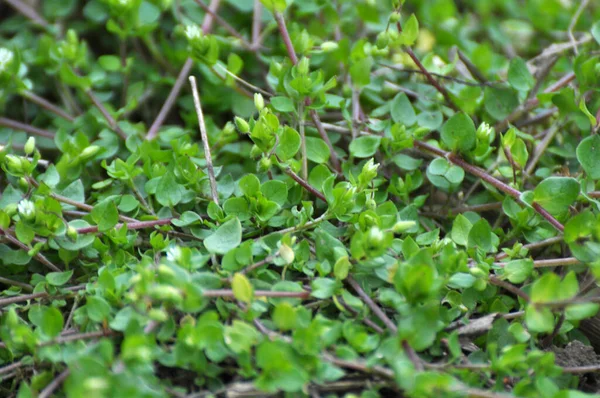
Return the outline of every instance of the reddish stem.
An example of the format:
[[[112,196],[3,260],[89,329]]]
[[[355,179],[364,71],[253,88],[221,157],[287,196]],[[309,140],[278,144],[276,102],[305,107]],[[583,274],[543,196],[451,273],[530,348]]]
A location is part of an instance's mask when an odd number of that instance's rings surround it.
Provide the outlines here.
[[[414,140],[414,145],[418,148],[445,158],[454,164],[460,167],[464,170],[490,184],[506,194],[512,197],[518,202],[523,204],[521,197],[521,192],[516,189],[497,179],[489,174],[484,170],[478,167],[472,165],[455,155],[451,153],[418,140]],[[531,206],[554,227],[561,232],[564,230],[564,226],[541,206],[534,202]]]

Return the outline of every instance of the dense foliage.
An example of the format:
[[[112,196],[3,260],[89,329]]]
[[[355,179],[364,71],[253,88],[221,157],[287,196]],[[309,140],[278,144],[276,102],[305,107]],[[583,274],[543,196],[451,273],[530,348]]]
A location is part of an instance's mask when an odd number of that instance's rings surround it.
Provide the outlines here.
[[[269,394],[381,396],[581,397],[594,390],[600,363],[589,344],[600,346],[600,334],[592,328],[600,300],[593,292],[600,269],[600,6],[596,1],[526,0],[294,0],[108,0],[8,0],[0,4],[0,280],[0,395],[24,397],[154,397],[265,396]]]

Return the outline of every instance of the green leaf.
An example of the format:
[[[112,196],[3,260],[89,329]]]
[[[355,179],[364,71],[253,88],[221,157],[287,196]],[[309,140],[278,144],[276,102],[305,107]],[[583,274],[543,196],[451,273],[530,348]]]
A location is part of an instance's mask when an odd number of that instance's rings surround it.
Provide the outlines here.
[[[398,93],[394,98],[391,103],[391,115],[394,122],[400,123],[406,126],[412,126],[416,121],[416,115],[412,105],[410,101],[405,93]]]
[[[351,64],[349,72],[352,79],[353,84],[359,88],[366,86],[370,83],[371,70],[373,63],[372,58],[363,58]]]
[[[587,109],[587,106],[584,98],[582,98],[579,103],[579,108],[587,117],[589,121],[591,126],[594,127],[597,125],[597,121],[595,116]]]
[[[178,204],[182,200],[184,191],[185,191],[184,187],[176,182],[175,175],[170,171],[163,175],[160,179],[158,184],[156,188],[156,200],[162,205],[168,207],[172,207]]]
[[[418,20],[413,13],[405,23],[404,23],[400,39],[401,44],[408,46],[412,46],[416,41],[418,37],[419,31],[419,27]]]
[[[318,164],[326,163],[329,159],[330,155],[330,151],[328,146],[325,141],[320,138],[312,137],[306,137],[306,143],[307,155],[308,159]]]
[[[511,86],[516,89],[522,91],[527,91],[531,89],[535,84],[535,80],[529,71],[525,62],[522,58],[518,57],[511,59],[508,71],[508,80]]]
[[[99,296],[88,296],[87,299],[86,306],[85,306],[88,316],[91,320],[96,322],[100,322],[108,318],[111,308],[107,301],[103,297]]]
[[[565,308],[565,319],[569,321],[576,321],[593,317],[597,314],[600,307],[599,303],[586,303],[574,304],[570,305]]]
[[[517,93],[514,89],[486,87],[484,90],[484,106],[487,112],[496,120],[503,120],[509,116],[517,107],[519,104]]]
[[[588,176],[593,179],[600,179],[600,156],[597,155],[600,151],[600,136],[596,135],[592,135],[582,140],[577,147],[576,152],[577,158],[583,168]]]
[[[288,302],[282,302],[277,304],[273,312],[272,319],[275,325],[279,330],[284,331],[292,330],[296,327],[297,321],[297,316],[296,311],[292,305]]]
[[[510,261],[504,265],[504,274],[511,283],[519,284],[524,282],[531,274],[534,268],[533,260],[529,259],[519,259]]]
[[[599,45],[600,43],[600,21],[599,21],[595,23],[594,24],[591,29],[591,33],[594,38]]]
[[[222,255],[239,246],[241,242],[242,234],[242,229],[240,221],[237,217],[224,223],[212,234],[204,240],[204,245],[209,252]]]
[[[98,62],[103,69],[113,72],[121,69],[121,62],[119,57],[111,55],[103,55],[98,58]]]
[[[490,252],[493,247],[493,239],[492,235],[493,235],[491,228],[489,224],[486,220],[482,218],[473,225],[469,232],[468,241],[468,247],[473,248],[477,247],[485,252]]]
[[[531,289],[531,301],[534,303],[541,303],[554,301],[558,299],[560,295],[560,286],[561,282],[559,276],[551,272],[547,272],[534,282]]]
[[[317,278],[312,281],[311,286],[311,296],[319,299],[323,299],[330,298],[335,292],[338,287],[340,287],[340,283],[333,279],[327,278]]]
[[[352,156],[359,158],[365,158],[372,157],[376,152],[381,142],[381,137],[373,135],[368,135],[366,136],[362,136],[355,139],[350,143],[349,149]]]
[[[138,13],[138,21],[140,25],[149,25],[154,23],[158,21],[159,17],[160,17],[161,11],[157,6],[148,1],[143,1],[140,6]]]
[[[252,347],[258,343],[260,339],[260,333],[251,325],[245,322],[238,320],[234,320],[231,326],[225,326],[224,340],[228,347],[236,354],[249,353]]]
[[[299,149],[301,145],[301,138],[298,132],[290,127],[289,126],[285,126],[281,135],[279,139],[279,143],[276,150],[277,155],[284,161],[287,161],[295,156]]]
[[[552,312],[548,307],[537,308],[533,305],[529,305],[526,310],[525,317],[526,324],[530,332],[539,333],[551,332],[554,328],[554,317]]]
[[[61,286],[68,282],[71,278],[72,277],[74,270],[69,270],[71,271],[59,272],[52,272],[47,274],[46,276],[46,280],[50,285],[57,286]]]
[[[267,199],[276,203],[280,206],[282,206],[287,202],[288,192],[287,185],[281,181],[272,180],[266,182],[262,184],[260,190]]]
[[[231,285],[233,292],[236,299],[245,303],[249,303],[252,302],[254,295],[254,291],[253,287],[250,282],[245,275],[240,273],[236,273],[232,279]]]
[[[452,191],[460,185],[464,178],[465,173],[463,169],[450,163],[444,158],[435,158],[429,165],[426,172],[428,178],[433,185],[445,191]]]
[[[42,322],[40,328],[45,335],[49,337],[54,337],[58,336],[61,332],[63,328],[64,324],[64,319],[62,314],[57,308],[53,307],[45,307],[42,317]]]
[[[239,180],[238,185],[242,194],[248,197],[256,197],[260,191],[260,181],[256,175],[252,174],[247,174]]]
[[[295,106],[293,100],[287,97],[279,96],[275,96],[270,99],[270,103],[275,110],[279,112],[291,112],[295,111]]]
[[[276,12],[280,13],[284,12],[287,7],[287,3],[286,0],[260,0],[263,5],[264,5],[266,9],[273,13]]]
[[[472,224],[464,215],[460,214],[454,219],[451,235],[452,240],[456,243],[463,246],[467,246],[469,233],[472,227]]]
[[[448,287],[453,288],[459,288],[463,289],[468,288],[472,286],[476,280],[474,276],[468,273],[463,273],[459,272],[451,276],[447,283]]]
[[[472,119],[464,113],[460,112],[452,116],[443,126],[441,130],[441,138],[446,147],[452,151],[459,151],[464,153],[469,151],[475,147],[476,141],[476,130]]]
[[[112,228],[118,223],[119,217],[118,210],[113,200],[112,199],[108,199],[101,202],[95,206],[90,214],[92,218],[98,225],[98,230],[102,232],[108,230]]]
[[[553,215],[560,215],[565,213],[578,197],[580,190],[580,185],[574,178],[566,177],[550,177],[543,180],[534,190],[533,201],[541,206],[546,210]]]

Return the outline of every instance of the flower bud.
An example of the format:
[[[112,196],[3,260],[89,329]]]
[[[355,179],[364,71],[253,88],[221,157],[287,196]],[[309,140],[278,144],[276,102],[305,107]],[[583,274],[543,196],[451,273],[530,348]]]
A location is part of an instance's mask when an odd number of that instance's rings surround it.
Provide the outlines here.
[[[238,129],[241,133],[249,133],[250,131],[250,127],[248,123],[248,122],[241,118],[236,116],[235,119],[235,123]]]
[[[385,31],[378,34],[376,41],[376,45],[378,49],[383,49],[387,47],[389,43],[389,34]]]
[[[77,229],[70,225],[69,225],[67,229],[67,236],[72,240],[76,240],[78,235]]]
[[[478,128],[476,132],[476,135],[478,139],[484,141],[488,139],[488,138],[494,131],[493,127],[491,127],[488,123],[484,122],[482,122]]]
[[[22,178],[19,178],[18,183],[21,190],[26,191],[29,189],[29,184],[28,180],[24,177],[20,177]]]
[[[262,155],[262,151],[257,145],[253,145],[251,149],[250,156],[251,158],[255,159],[261,156]]]
[[[309,58],[304,57],[298,62],[297,67],[297,69],[298,73],[303,74],[303,75],[308,74],[309,70],[310,63],[308,59]]]
[[[294,261],[295,257],[294,250],[287,245],[286,244],[282,244],[279,249],[279,256],[287,263],[285,264],[290,264]]]
[[[6,205],[4,209],[4,212],[10,217],[11,217],[17,213],[17,204],[15,203],[11,203],[7,205]]]
[[[101,148],[99,146],[95,145],[90,145],[92,146],[87,147],[83,150],[79,156],[81,158],[86,159],[90,158],[94,156],[99,152]]]
[[[254,102],[256,109],[260,112],[264,108],[265,104],[263,96],[259,93],[255,93],[254,96]]]
[[[416,226],[416,222],[412,221],[398,221],[393,227],[392,229],[394,233],[402,233]]]
[[[337,50],[339,46],[336,42],[330,41],[325,41],[327,42],[323,42],[320,47],[323,52],[329,52]]]
[[[148,313],[149,318],[155,321],[162,322],[164,322],[168,320],[168,316],[167,312],[161,309],[152,308]]]
[[[270,158],[266,157],[262,157],[259,162],[258,169],[262,172],[267,172],[270,168],[272,164],[272,162]]]
[[[371,246],[377,246],[382,244],[385,237],[383,232],[380,228],[376,227],[373,227],[368,231],[367,236],[368,241]]]
[[[235,127],[233,123],[229,122],[227,122],[223,128],[222,133],[224,136],[233,135],[235,132]]]
[[[29,137],[25,145],[24,146],[24,150],[25,154],[30,155],[35,151],[35,137]]]
[[[20,157],[10,154],[9,154],[5,156],[6,167],[8,171],[15,174],[19,174],[23,173],[23,165]]]
[[[183,298],[180,291],[176,288],[172,286],[166,285],[156,285],[152,286],[149,292],[149,295],[152,299],[162,301],[171,301],[176,303],[181,302]]]
[[[400,12],[396,11],[394,11],[390,16],[389,20],[390,20],[391,23],[395,23],[399,21],[401,17],[401,16]]]

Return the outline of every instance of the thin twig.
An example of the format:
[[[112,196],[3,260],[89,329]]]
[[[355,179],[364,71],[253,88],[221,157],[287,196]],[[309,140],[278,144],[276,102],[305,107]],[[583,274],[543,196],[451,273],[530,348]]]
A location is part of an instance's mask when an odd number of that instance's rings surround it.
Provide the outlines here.
[[[529,244],[523,245],[523,249],[531,250],[548,246],[553,244],[563,242],[563,236],[558,236],[543,240],[538,242],[534,242]],[[501,252],[495,256],[495,260],[498,261],[508,257],[510,255],[505,252]]]
[[[321,137],[327,145],[330,151],[330,159],[333,167],[338,173],[341,172],[341,167],[335,150],[323,126],[316,110],[310,108],[309,114]],[[293,65],[298,64],[298,59],[283,16],[280,12],[275,12],[274,14],[280,33],[281,37],[284,42],[289,57]],[[305,106],[311,106],[311,100],[307,97],[305,100]]]
[[[310,292],[308,291],[295,292],[285,291],[278,291],[258,290],[254,290],[254,297],[279,298],[295,298],[306,299],[310,297]],[[202,291],[202,296],[208,298],[231,298],[235,297],[233,290],[229,289],[208,289]]]
[[[27,90],[23,90],[19,92],[21,96],[45,109],[66,120],[72,122],[74,121],[74,117],[69,114],[65,111],[57,106],[51,103],[47,100],[37,95],[31,91]]]
[[[29,19],[33,22],[45,28],[49,28],[49,24],[43,17],[39,15],[35,9],[28,4],[22,1],[18,0],[6,0],[6,4],[7,3],[17,11]]]
[[[62,372],[50,383],[42,390],[38,396],[38,398],[48,398],[52,396],[56,389],[58,389],[60,386],[69,375],[71,370],[67,369]]]
[[[22,131],[34,135],[48,138],[53,139],[55,135],[53,132],[43,129],[42,129],[17,121],[3,117],[0,117],[0,126]]]
[[[445,75],[432,72],[427,72],[432,76],[442,79],[454,82],[460,84],[468,86],[478,87],[487,86],[493,86],[494,84],[490,82],[486,82],[482,83],[473,81],[468,81],[450,76]],[[383,66],[394,70],[400,72],[410,74],[420,74],[424,75],[426,74],[423,70],[419,69],[408,69],[394,65],[379,62],[379,64]]]
[[[46,292],[37,293],[17,296],[0,299],[0,308],[4,307],[8,305],[26,301],[36,299],[50,297],[50,293]],[[82,290],[86,288],[86,284],[82,284],[76,286],[64,288],[63,291],[69,292],[76,292]],[[64,295],[63,293],[59,295]]]
[[[239,271],[239,273],[244,274],[246,274],[264,265],[271,263],[277,256],[278,255],[272,255],[266,257],[262,260],[250,265]]]
[[[223,27],[226,30],[233,36],[239,39],[243,46],[252,51],[255,49],[253,45],[246,40],[239,32],[224,19],[221,17],[212,9],[201,0],[195,0],[199,7],[203,9],[206,13],[211,15],[217,23]]]
[[[252,48],[257,50],[261,47],[260,33],[261,29],[262,9],[262,4],[260,0],[254,0],[253,14],[252,33]]]
[[[506,290],[525,300],[526,302],[530,302],[530,296],[521,289],[515,286],[510,283],[500,279],[497,277],[492,275],[488,278],[490,282],[495,285],[501,287]]]
[[[327,200],[325,196],[315,188],[310,185],[307,181],[303,179],[299,176],[289,167],[288,167],[283,171],[287,174],[298,183],[306,190],[318,198],[325,202],[327,202]]]
[[[497,179],[489,174],[484,170],[469,163],[455,155],[421,141],[417,140],[414,140],[414,145],[418,148],[445,158],[454,164],[460,167],[467,172],[487,182],[506,194],[514,198],[517,202],[522,203],[521,198],[521,192],[516,189]],[[565,227],[541,206],[534,202],[531,206],[555,228],[562,233]]]
[[[439,92],[440,92],[446,101],[446,102],[452,109],[456,111],[460,111],[460,109],[452,99],[447,91],[443,85],[439,83],[423,65],[410,47],[404,46],[404,50],[409,56],[415,64],[419,70],[421,70],[431,85]],[[399,32],[402,32],[402,26],[399,20],[396,25]]]
[[[11,286],[16,286],[21,288],[29,292],[30,292],[34,291],[32,286],[28,284],[3,277],[0,277],[0,283],[2,283]]]
[[[169,225],[174,218],[166,218],[164,219],[153,220],[145,221],[138,221],[127,223],[120,223],[115,225],[114,229],[120,229],[125,225],[127,230],[136,230],[140,229],[151,228],[156,226]],[[76,230],[78,234],[98,233],[98,226],[91,226],[77,229]]]
[[[0,234],[3,234],[7,240],[27,253],[30,249],[29,247],[13,236],[9,232],[5,230],[0,230]],[[55,272],[59,272],[63,271],[45,257],[43,254],[38,252],[33,257],[41,263],[50,269]]]
[[[571,42],[574,53],[578,56],[578,48],[576,40],[573,34],[573,31],[583,11],[587,6],[589,4],[589,0],[581,0],[580,4],[572,18],[569,25],[568,30],[568,35]]]
[[[348,283],[373,312],[386,326],[392,333],[397,333],[398,329],[395,323],[390,320],[380,307],[379,308],[366,292],[362,288],[358,282],[350,275],[345,279]]]
[[[202,109],[201,102],[195,77],[190,75],[189,79],[192,90],[196,114],[197,114],[200,132],[204,149],[204,154],[207,165],[207,169],[211,188],[211,193],[213,201],[217,204],[219,204],[218,195],[212,160],[211,152]]]
[[[559,124],[555,124],[546,131],[543,139],[541,140],[539,144],[535,147],[533,155],[530,161],[525,170],[526,175],[531,175],[540,159],[556,135],[559,130]]]
[[[154,139],[157,135],[160,128],[164,122],[168,114],[175,103],[184,84],[185,80],[188,76],[194,64],[193,58],[187,58],[167,98],[163,104],[156,118],[147,133],[146,138],[148,140]],[[205,34],[211,30],[213,18],[212,14],[206,13],[202,25],[202,29]],[[221,0],[212,0],[209,7],[214,13],[218,9]]]
[[[112,116],[106,108],[91,89],[85,90],[85,92],[89,99],[100,112],[108,123],[111,128],[125,141],[126,141],[128,137],[122,129],[118,125],[116,120]]]

